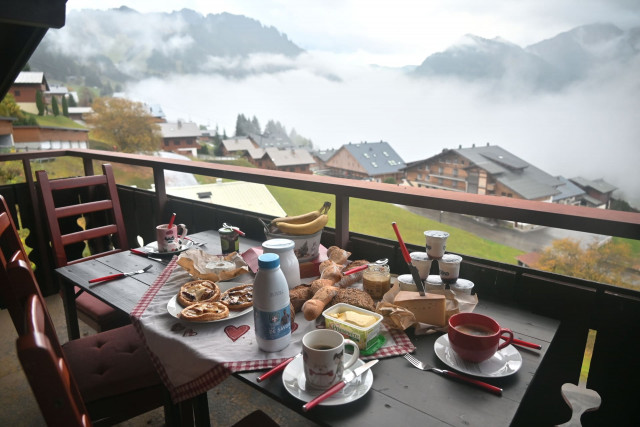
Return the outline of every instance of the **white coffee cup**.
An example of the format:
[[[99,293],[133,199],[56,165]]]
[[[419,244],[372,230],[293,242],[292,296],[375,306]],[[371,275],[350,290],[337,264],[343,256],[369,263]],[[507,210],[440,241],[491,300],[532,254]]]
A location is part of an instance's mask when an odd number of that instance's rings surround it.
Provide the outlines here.
[[[440,259],[444,255],[446,248],[446,243],[449,233],[447,232],[435,230],[428,230],[424,232],[426,240],[426,251],[430,259]]]
[[[417,268],[421,279],[424,281],[427,277],[431,268],[432,260],[428,256],[427,252],[411,252],[410,255],[411,259],[411,263]]]
[[[156,227],[156,239],[158,248],[158,252],[172,252],[180,250],[181,245],[187,234],[188,230],[184,224],[174,225],[169,229],[168,224],[163,224]],[[179,226],[182,230],[182,232],[179,236],[178,231]]]
[[[342,380],[345,369],[350,367],[359,359],[359,352],[358,345],[353,341],[349,339],[345,339],[339,332],[328,329],[317,329],[309,332],[305,334],[302,340],[303,347],[302,351],[303,357],[303,364],[306,384],[313,388],[320,389],[324,389],[328,388]],[[353,352],[345,363],[345,344],[350,344],[353,348]]]

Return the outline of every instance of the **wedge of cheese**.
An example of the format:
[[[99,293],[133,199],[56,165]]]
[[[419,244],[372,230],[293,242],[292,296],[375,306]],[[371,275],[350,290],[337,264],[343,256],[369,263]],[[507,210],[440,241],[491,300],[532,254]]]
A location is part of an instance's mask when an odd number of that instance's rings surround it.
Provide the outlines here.
[[[394,300],[394,304],[405,308],[413,313],[417,321],[428,324],[438,326],[446,326],[446,305],[445,296],[440,294],[434,294],[426,293],[422,297],[418,292],[406,291],[399,291]]]

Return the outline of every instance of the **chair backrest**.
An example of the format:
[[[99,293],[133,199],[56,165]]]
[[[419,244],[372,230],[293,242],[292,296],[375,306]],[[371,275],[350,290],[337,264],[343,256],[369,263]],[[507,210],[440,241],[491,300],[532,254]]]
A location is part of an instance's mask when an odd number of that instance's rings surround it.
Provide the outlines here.
[[[31,269],[30,263],[5,199],[0,195],[0,291],[0,295],[9,312],[17,332],[20,336],[24,331],[24,305],[28,297],[34,294],[42,299],[39,287]],[[20,271],[20,277],[18,281],[9,277],[9,269],[13,266],[25,267]]]
[[[48,314],[40,299],[35,293],[26,300],[24,311],[25,332],[17,339],[17,353],[24,371],[46,422],[48,426],[90,426],[91,422],[77,385],[63,355],[54,348],[58,344],[50,341],[46,328]]]
[[[36,174],[40,189],[41,200],[46,216],[56,267],[59,267],[129,249],[123,217],[111,164],[102,164],[103,175],[86,176],[49,180],[46,171],[37,171]],[[85,240],[89,242],[90,256],[81,258]],[[81,216],[85,221],[85,228],[81,229],[76,223]]]

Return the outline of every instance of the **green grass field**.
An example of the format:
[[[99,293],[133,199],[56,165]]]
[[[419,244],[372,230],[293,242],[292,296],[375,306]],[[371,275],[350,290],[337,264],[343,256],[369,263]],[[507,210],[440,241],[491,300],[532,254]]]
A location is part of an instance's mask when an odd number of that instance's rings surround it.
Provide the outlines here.
[[[524,252],[477,236],[471,233],[423,217],[391,204],[360,199],[350,199],[350,231],[393,240],[397,240],[390,223],[396,222],[404,240],[408,243],[424,246],[425,242],[424,231],[434,229],[450,232],[450,237],[447,242],[447,250],[453,252],[480,258],[489,259],[510,264],[516,264],[516,257]],[[325,200],[336,204],[333,195],[269,186],[271,192],[287,214],[291,216],[301,214],[319,208]],[[329,227],[335,227],[334,216],[329,211]]]
[[[61,115],[57,116],[40,116],[34,115],[37,121],[40,126],[59,127],[74,128],[85,129],[86,127],[79,124],[72,120],[67,117]]]

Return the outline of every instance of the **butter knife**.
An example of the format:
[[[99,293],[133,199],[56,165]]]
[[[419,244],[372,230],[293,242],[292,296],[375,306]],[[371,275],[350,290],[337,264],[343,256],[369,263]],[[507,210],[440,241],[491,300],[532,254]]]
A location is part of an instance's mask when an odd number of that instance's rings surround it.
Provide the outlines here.
[[[425,288],[419,273],[417,267],[412,263],[410,255],[402,238],[398,229],[396,222],[392,222],[392,226],[396,235],[404,258],[407,263],[410,272],[412,276],[417,288],[420,296],[425,296]]]
[[[295,356],[287,359],[268,371],[257,378],[257,382],[261,382],[273,375],[283,370],[290,363],[301,356],[301,354],[299,354]]]
[[[341,390],[350,382],[359,377],[377,363],[380,360],[376,359],[370,361],[359,367],[353,370],[347,371],[344,375],[343,380],[334,385],[323,393],[304,405],[302,407],[305,412],[311,409],[329,397]]]

